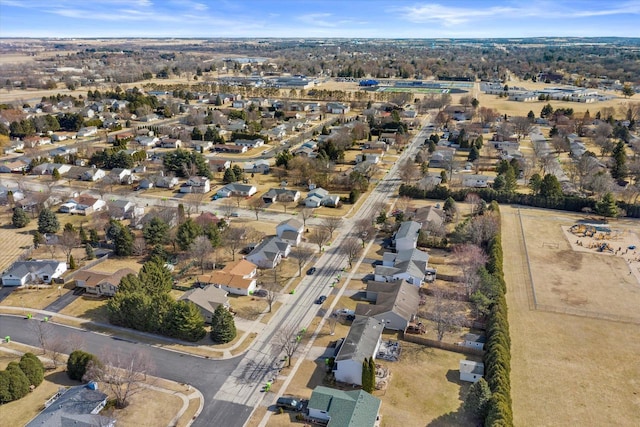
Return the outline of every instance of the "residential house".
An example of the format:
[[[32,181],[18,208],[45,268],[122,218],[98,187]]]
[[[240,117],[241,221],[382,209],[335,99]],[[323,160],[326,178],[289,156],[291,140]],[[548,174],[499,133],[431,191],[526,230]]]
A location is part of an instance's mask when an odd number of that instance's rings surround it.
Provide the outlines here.
[[[51,140],[49,136],[31,135],[33,136],[28,136],[23,138],[24,146],[32,148],[35,147],[43,145],[51,144]]]
[[[102,169],[98,168],[89,168],[80,175],[80,179],[83,181],[90,181],[95,182],[100,180],[106,176],[106,172]]]
[[[249,197],[253,195],[257,192],[257,188],[252,185],[237,182],[233,183],[229,183],[217,191],[216,194],[219,197],[229,197],[238,195],[239,196]]]
[[[286,127],[283,125],[279,125],[265,131],[263,131],[263,134],[269,137],[269,139],[274,140],[279,140],[283,139],[286,135]]]
[[[395,233],[393,237],[393,243],[396,250],[399,251],[416,248],[420,229],[422,225],[415,221],[405,221],[401,223],[399,229]]]
[[[221,172],[222,172],[231,167],[231,162],[230,160],[214,158],[209,160],[209,166],[212,171]]]
[[[113,273],[109,273],[87,270],[82,270],[75,273],[73,278],[77,287],[85,289],[87,294],[101,297],[105,296],[110,297],[114,296],[120,283],[121,279],[130,274],[136,275],[138,273],[131,268],[122,268]]]
[[[53,171],[57,169],[59,174],[62,176],[68,173],[71,168],[71,165],[64,164],[58,163],[44,163],[31,168],[31,174],[36,175],[52,175]]]
[[[270,165],[268,161],[263,159],[259,159],[254,162],[245,162],[242,167],[244,172],[249,174],[254,173],[258,173],[267,174],[270,170]]]
[[[436,270],[427,267],[429,256],[428,254],[417,249],[407,249],[401,250],[396,253],[384,252],[382,265],[375,266],[374,276],[376,281],[384,282],[388,282],[403,279],[419,288],[425,280],[430,281],[435,280]]]
[[[435,229],[443,226],[444,222],[444,213],[442,209],[437,208],[434,206],[428,206],[422,207],[416,209],[412,218],[417,222],[421,223],[422,229],[428,228]]]
[[[267,237],[246,256],[246,259],[261,268],[268,269],[274,268],[279,264],[282,259],[287,257],[291,250],[290,244],[286,242],[279,237],[275,236]]]
[[[145,178],[141,180],[140,180],[137,187],[138,190],[145,190],[153,188],[154,183],[153,182],[151,179]]]
[[[326,189],[319,187],[310,191],[304,201],[305,206],[309,208],[316,208],[321,206],[334,207],[338,207],[340,200],[340,195],[330,195]]]
[[[119,184],[130,185],[133,183],[133,175],[131,169],[121,168],[114,168],[109,172],[108,177],[111,181],[111,182]]]
[[[460,376],[460,380],[474,383],[478,381],[483,377],[484,373],[484,363],[467,360],[460,360],[459,364]]]
[[[98,131],[97,127],[95,126],[91,126],[87,127],[84,127],[78,130],[77,134],[77,137],[88,137],[97,135]]]
[[[389,146],[391,146],[395,145],[397,137],[397,132],[382,132],[379,136],[378,141],[379,141],[383,142]]]
[[[224,152],[237,154],[246,153],[248,150],[247,146],[242,146],[227,144],[214,144],[212,148],[213,151],[220,152]]]
[[[365,149],[364,151],[356,155],[355,162],[357,163],[368,162],[372,164],[376,164],[380,162],[382,157],[381,154],[377,153],[364,153]],[[372,150],[375,151],[383,151],[381,150]],[[369,151],[373,151],[371,150],[366,150]]]
[[[2,286],[21,286],[30,283],[36,283],[40,281],[45,283],[49,283],[54,279],[59,278],[67,269],[67,263],[55,260],[31,260],[27,261],[16,261],[6,270],[2,274]]]
[[[478,334],[468,333],[463,338],[462,346],[479,350],[484,350],[484,346],[486,343],[486,336]]]
[[[346,105],[341,103],[334,102],[330,102],[326,104],[327,112],[333,114],[345,114],[349,112],[350,110],[349,106]]]
[[[9,162],[5,162],[0,165],[0,173],[23,173],[27,169],[28,163],[22,160],[16,160]]]
[[[213,142],[211,141],[192,141],[187,145],[189,146],[195,151],[200,153],[204,153],[211,150],[213,146]]]
[[[300,156],[309,158],[313,158],[317,157],[317,151],[312,148],[308,146],[303,145],[293,150],[292,153],[295,156]]]
[[[154,136],[149,136],[143,135],[145,136],[139,136],[135,139],[138,144],[144,147],[154,147],[160,143],[160,139]]]
[[[211,285],[200,288],[194,288],[185,292],[179,299],[181,301],[188,301],[196,305],[200,311],[206,323],[211,323],[213,315],[218,306],[222,305],[226,308],[229,308],[228,292],[221,288]]]
[[[118,199],[120,200],[115,200],[108,203],[108,209],[111,217],[118,220],[138,218],[144,215],[144,208],[140,207],[136,207],[134,203],[128,200],[124,199]]]
[[[4,185],[0,185],[0,204],[9,204],[17,202],[25,198],[25,194],[17,188],[12,189]]]
[[[381,342],[381,338],[384,327],[380,321],[373,317],[356,316],[352,324],[348,333],[336,355],[333,368],[335,380],[340,382],[362,386],[362,366],[365,358],[376,358]]]
[[[177,177],[169,176],[160,176],[156,178],[154,183],[156,187],[161,188],[166,188],[171,189],[175,187],[179,182],[179,180]]]
[[[193,176],[187,180],[187,182],[180,186],[180,193],[208,193],[210,190],[210,181],[208,178],[200,176]]]
[[[464,174],[461,177],[461,182],[463,187],[480,188],[487,188],[489,184],[489,180],[493,179],[490,176],[473,174],[468,175]]]
[[[44,403],[44,409],[25,426],[28,427],[43,427],[64,426],[99,427],[115,427],[116,423],[115,419],[105,416],[99,415],[106,405],[108,399],[108,395],[98,390],[96,382],[90,382],[89,384],[74,386],[67,388],[60,388],[56,394]]]
[[[358,303],[354,314],[362,316],[373,317],[383,323],[384,328],[394,330],[405,331],[410,322],[414,321],[418,311],[420,300],[419,288],[401,279],[390,282],[384,282],[368,281],[364,297],[369,301],[375,302],[374,304],[364,303]]]
[[[450,167],[452,164],[456,149],[449,147],[437,147],[431,156],[428,165],[429,167],[446,168]]]
[[[276,226],[276,235],[289,244],[294,247],[299,245],[301,241],[302,235],[304,231],[304,227],[302,222],[292,218],[291,219],[285,220]]]
[[[222,289],[229,293],[237,295],[251,295],[255,290],[257,286],[257,265],[245,259],[241,259],[227,264],[223,269],[214,271],[213,273],[204,275],[199,275],[197,279],[198,283],[213,285]]]
[[[268,204],[276,202],[295,202],[299,200],[301,193],[297,190],[282,188],[272,188],[265,193],[262,197],[264,203]]]
[[[381,403],[380,399],[363,390],[340,390],[322,386],[316,386],[307,405],[308,409],[308,415],[310,419],[328,427],[343,427],[347,426],[358,427],[375,427],[379,420],[379,414]]]
[[[263,139],[259,138],[257,139],[250,140],[244,139],[238,139],[233,142],[237,146],[241,146],[249,148],[247,149],[252,149],[264,146],[265,142]]]
[[[74,199],[68,201],[60,206],[59,211],[63,213],[67,213],[83,215],[88,215],[105,208],[106,204],[105,200],[98,199],[85,194],[86,195],[81,195]]]
[[[163,148],[170,148],[177,149],[182,147],[182,142],[180,139],[172,138],[165,138],[160,141],[160,146]]]

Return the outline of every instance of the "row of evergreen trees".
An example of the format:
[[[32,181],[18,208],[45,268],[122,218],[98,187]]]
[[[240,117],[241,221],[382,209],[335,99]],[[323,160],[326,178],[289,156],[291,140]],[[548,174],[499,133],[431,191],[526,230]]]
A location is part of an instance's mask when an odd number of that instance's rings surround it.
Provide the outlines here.
[[[5,370],[0,371],[0,404],[6,403],[20,399],[29,393],[31,386],[36,387],[41,384],[44,378],[44,367],[41,361],[32,353],[25,353],[21,358],[19,362],[10,362]]]

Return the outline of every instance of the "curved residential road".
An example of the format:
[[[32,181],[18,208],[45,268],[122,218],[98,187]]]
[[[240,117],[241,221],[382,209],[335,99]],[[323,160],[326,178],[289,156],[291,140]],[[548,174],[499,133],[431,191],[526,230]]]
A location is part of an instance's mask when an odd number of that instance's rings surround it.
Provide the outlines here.
[[[202,392],[204,399],[204,407],[202,412],[192,425],[197,426],[219,426],[242,427],[254,408],[224,400],[214,400],[215,395],[238,365],[243,356],[224,360],[213,360],[164,349],[141,343],[53,323],[47,323],[48,328],[52,331],[50,339],[81,343],[84,350],[97,354],[107,349],[111,352],[117,352],[124,355],[143,351],[148,353],[153,362],[152,375],[191,385]],[[13,341],[40,347],[37,335],[32,328],[28,328],[28,322],[34,322],[38,320],[26,320],[22,316],[0,315],[0,336],[10,336]]]

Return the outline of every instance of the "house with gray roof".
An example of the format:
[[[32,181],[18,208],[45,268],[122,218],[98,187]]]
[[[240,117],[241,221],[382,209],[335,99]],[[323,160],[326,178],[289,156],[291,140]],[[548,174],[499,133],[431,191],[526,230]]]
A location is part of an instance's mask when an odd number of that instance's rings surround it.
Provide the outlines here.
[[[274,268],[279,264],[282,259],[287,257],[291,250],[291,245],[276,235],[275,236],[267,237],[246,256],[246,259],[261,268],[268,269]]]
[[[303,223],[294,218],[292,218],[283,221],[276,226],[276,232],[277,236],[288,243],[292,246],[296,246],[300,243],[304,229]]]
[[[380,321],[373,317],[356,316],[346,337],[336,355],[333,369],[336,381],[342,382],[350,384],[362,385],[362,364],[365,358],[376,358],[381,342],[381,338],[384,327]]]
[[[394,253],[388,252],[384,253],[383,258],[382,265],[377,265],[374,272],[375,280],[382,282],[389,282],[401,279],[405,280],[415,286],[419,287],[424,283],[425,279],[429,282],[435,280],[436,273],[435,269],[428,268],[428,263],[429,255],[425,252],[415,249],[407,249]]]
[[[338,207],[340,200],[340,195],[332,195],[328,193],[328,191],[320,187],[318,187],[310,191],[304,201],[305,206],[309,208],[316,208],[321,206],[334,207]]]
[[[297,190],[282,188],[272,188],[265,193],[262,197],[264,203],[268,204],[276,202],[293,202],[297,201],[300,197],[300,192]]]
[[[225,290],[213,285],[210,285],[203,288],[194,288],[184,293],[179,299],[181,301],[189,301],[197,306],[206,323],[211,323],[213,314],[218,306],[222,305],[227,308],[229,308],[228,292]]]
[[[330,427],[372,427],[376,425],[379,420],[379,413],[381,402],[378,398],[363,390],[339,390],[323,386],[317,386],[313,391],[310,399],[308,403],[308,415],[311,420],[316,421]]]
[[[2,273],[2,286],[21,286],[30,283],[36,283],[40,281],[45,283],[49,283],[54,279],[60,277],[67,269],[67,265],[65,261],[49,260],[31,260],[27,261],[17,261],[8,269]]]
[[[419,288],[403,280],[399,279],[392,282],[381,282],[371,281],[367,283],[365,299],[374,303],[358,303],[354,314],[369,317],[373,317],[383,323],[385,329],[404,331],[410,322],[414,321],[416,315],[418,311],[420,299]]]
[[[219,197],[229,197],[237,195],[249,197],[256,193],[257,189],[254,185],[244,184],[238,182],[234,182],[226,185],[217,191],[216,194]]]
[[[107,402],[108,395],[98,390],[94,382],[84,385],[80,385],[68,388],[62,388],[50,399],[45,404],[45,409],[42,411],[25,426],[30,427],[52,427],[67,426],[96,427],[113,427],[117,424],[115,419],[103,416],[99,414],[105,406]]]
[[[401,223],[399,228],[394,235],[393,240],[394,245],[396,250],[399,251],[410,249],[415,249],[417,246],[418,237],[421,226],[420,222],[412,221],[405,221]]]

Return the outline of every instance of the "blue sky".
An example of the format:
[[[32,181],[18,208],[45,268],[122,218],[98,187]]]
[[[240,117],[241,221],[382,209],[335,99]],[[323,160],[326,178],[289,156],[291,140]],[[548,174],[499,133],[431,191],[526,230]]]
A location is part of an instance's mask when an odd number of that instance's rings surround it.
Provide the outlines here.
[[[614,1],[515,0],[511,1],[472,0],[465,1],[445,0],[434,1],[378,0],[0,0],[0,37],[308,37],[379,38],[456,38],[489,37],[580,36],[617,36],[640,37],[640,0]]]

